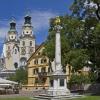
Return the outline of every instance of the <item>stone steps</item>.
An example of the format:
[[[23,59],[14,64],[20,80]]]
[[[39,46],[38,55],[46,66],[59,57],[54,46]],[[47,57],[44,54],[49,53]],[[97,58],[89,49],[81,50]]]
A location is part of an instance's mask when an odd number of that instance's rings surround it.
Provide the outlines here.
[[[70,100],[68,99],[78,98],[85,97],[82,95],[74,95],[62,96],[55,96],[43,95],[38,95],[40,96],[36,96],[31,99],[42,100],[68,100],[66,99]]]

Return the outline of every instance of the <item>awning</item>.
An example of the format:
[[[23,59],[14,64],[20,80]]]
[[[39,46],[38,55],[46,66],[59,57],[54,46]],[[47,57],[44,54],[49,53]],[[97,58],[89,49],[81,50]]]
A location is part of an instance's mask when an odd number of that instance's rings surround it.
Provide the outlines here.
[[[12,81],[0,78],[0,84],[19,84],[16,82]]]
[[[12,86],[11,84],[0,84],[0,88],[2,88]]]

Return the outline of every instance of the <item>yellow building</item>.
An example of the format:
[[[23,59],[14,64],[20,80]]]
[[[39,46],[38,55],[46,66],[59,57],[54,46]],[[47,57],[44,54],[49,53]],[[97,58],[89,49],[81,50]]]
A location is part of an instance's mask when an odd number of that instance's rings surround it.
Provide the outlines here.
[[[25,86],[24,84],[23,89],[29,90],[40,89],[48,89],[49,85],[49,76],[52,69],[51,68],[50,66],[49,68],[49,61],[48,57],[44,56],[43,55],[44,43],[40,45],[32,55],[29,59],[27,63],[28,73],[28,84]],[[67,65],[66,68],[66,75],[67,81],[68,81],[71,75],[71,66]]]
[[[49,62],[49,59],[45,56],[42,55],[43,50],[44,48],[44,44],[42,44],[36,49],[35,53],[32,54],[32,55],[29,59],[27,63],[28,73],[28,83],[27,88],[30,89],[39,89],[37,88],[41,89],[39,88],[45,89],[43,88],[48,88],[49,76],[47,73],[49,72],[49,64],[48,66]]]
[[[85,75],[89,75],[89,73],[91,70],[91,68],[89,67],[84,66],[82,69],[78,70],[77,74],[81,75],[81,74]]]

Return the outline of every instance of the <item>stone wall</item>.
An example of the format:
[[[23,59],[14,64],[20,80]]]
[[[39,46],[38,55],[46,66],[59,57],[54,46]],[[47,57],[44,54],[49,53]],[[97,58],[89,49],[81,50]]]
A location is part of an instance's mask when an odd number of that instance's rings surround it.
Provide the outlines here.
[[[70,87],[71,92],[75,92],[76,94],[76,92],[81,93],[90,93],[94,95],[99,95],[100,93],[100,84],[91,84],[79,85],[75,84]]]

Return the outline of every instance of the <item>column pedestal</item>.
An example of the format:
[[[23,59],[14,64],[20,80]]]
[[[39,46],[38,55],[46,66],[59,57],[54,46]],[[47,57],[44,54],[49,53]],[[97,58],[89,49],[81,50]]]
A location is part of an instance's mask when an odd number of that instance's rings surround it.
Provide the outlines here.
[[[70,95],[70,92],[68,88],[67,87],[67,76],[61,71],[55,71],[55,73],[54,71],[50,77],[50,83],[49,81],[50,85],[50,86],[48,90],[48,95],[55,96],[63,96]]]

